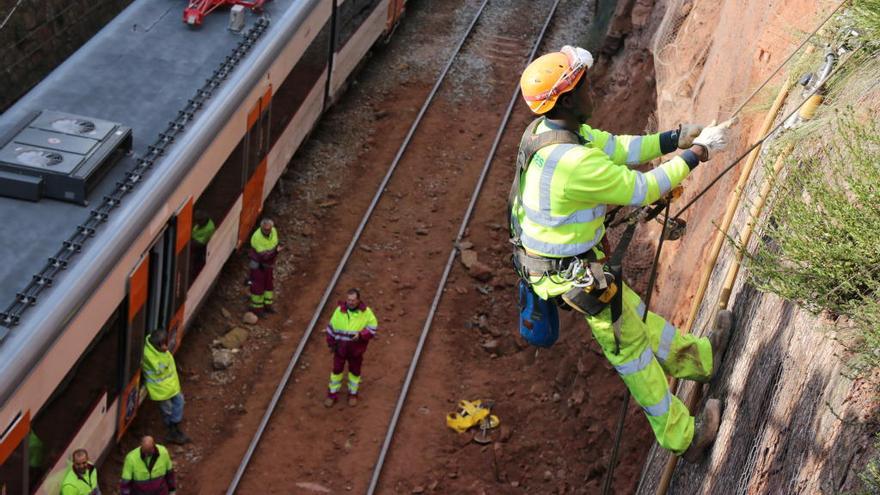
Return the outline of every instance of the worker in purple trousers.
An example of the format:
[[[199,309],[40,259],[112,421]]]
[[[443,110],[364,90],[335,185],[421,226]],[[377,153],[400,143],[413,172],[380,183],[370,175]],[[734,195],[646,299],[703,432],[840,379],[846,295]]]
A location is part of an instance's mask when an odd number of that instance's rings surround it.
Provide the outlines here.
[[[364,354],[370,340],[376,335],[378,323],[374,313],[360,298],[360,293],[358,289],[349,289],[346,295],[346,300],[339,302],[326,329],[326,341],[333,355],[333,364],[328,389],[328,394],[324,403],[325,407],[332,407],[337,400],[339,391],[342,385],[343,373],[346,361],[348,364],[348,406],[353,406],[357,405],[359,387],[361,382],[361,368]]]
[[[260,221],[260,228],[253,233],[250,240],[250,248],[248,252],[249,264],[250,309],[256,316],[261,316],[265,313],[273,313],[274,285],[273,274],[274,264],[278,254],[282,249],[278,240],[278,234],[271,219],[265,218]]]

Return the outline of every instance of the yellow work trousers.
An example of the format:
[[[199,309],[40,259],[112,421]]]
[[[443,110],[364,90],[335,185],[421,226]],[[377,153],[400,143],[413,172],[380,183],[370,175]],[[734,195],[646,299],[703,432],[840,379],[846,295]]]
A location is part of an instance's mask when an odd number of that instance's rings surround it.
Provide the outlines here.
[[[646,322],[641,321],[646,307],[636,293],[623,283],[622,310],[620,325],[620,351],[615,355],[615,341],[610,306],[595,316],[585,316],[594,337],[600,345],[605,356],[618,372],[635,400],[643,409],[660,446],[676,454],[682,454],[691,443],[694,432],[694,420],[685,405],[669,391],[667,376],[704,382],[711,377],[713,362],[712,350],[708,339],[682,333],[664,319],[653,312],[649,312]]]

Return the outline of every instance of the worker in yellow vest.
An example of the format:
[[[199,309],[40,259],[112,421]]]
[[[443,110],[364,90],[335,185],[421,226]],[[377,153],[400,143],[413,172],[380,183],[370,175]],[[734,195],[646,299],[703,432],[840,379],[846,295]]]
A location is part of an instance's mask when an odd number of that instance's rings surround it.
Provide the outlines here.
[[[156,444],[152,436],[144,436],[141,440],[140,446],[134,449],[127,454],[124,461],[120,485],[120,495],[173,495],[176,491],[176,480],[172,461],[168,452],[164,446]]]
[[[72,455],[72,464],[62,481],[60,495],[101,495],[101,491],[97,479],[97,470],[94,465],[89,462],[89,453],[84,449],[76,449]]]
[[[347,290],[346,301],[339,301],[337,306],[326,329],[326,340],[333,356],[333,365],[330,377],[327,397],[324,403],[325,407],[332,407],[338,397],[338,393],[342,386],[343,372],[347,361],[348,365],[348,406],[355,406],[358,401],[359,388],[361,381],[361,371],[364,353],[370,340],[376,335],[378,323],[373,311],[361,300],[360,291],[355,288]]]
[[[585,124],[593,109],[591,89],[587,72],[592,65],[592,54],[581,48],[566,46],[562,50],[535,59],[521,76],[521,94],[532,112],[540,116],[524,132],[518,156],[518,169],[510,197],[510,224],[516,270],[521,278],[521,333],[529,335],[529,326],[542,318],[530,318],[526,311],[538,308],[538,314],[554,312],[558,301],[561,306],[583,313],[597,342],[643,410],[661,447],[695,462],[713,442],[720,423],[721,409],[719,400],[709,399],[696,422],[684,404],[668,390],[667,375],[704,382],[709,380],[721,359],[731,334],[732,316],[729,311],[721,312],[708,339],[682,333],[660,316],[649,312],[644,323],[645,303],[608,267],[604,245],[606,205],[648,206],[674,189],[700,162],[704,162],[726,146],[729,122],[719,126],[681,125],[677,130],[641,136],[614,135]],[[646,173],[631,168],[678,149],[685,151]]]
[[[193,225],[191,233],[191,237],[192,241],[191,245],[190,264],[190,281],[194,281],[206,263],[207,245],[216,231],[216,227],[212,219],[203,210],[196,210],[193,216]]]
[[[167,340],[167,332],[163,329],[155,329],[148,337],[145,346],[142,364],[143,376],[150,399],[158,402],[163,421],[168,429],[167,441],[178,444],[187,444],[190,440],[180,428],[185,402],[182,392],[174,358],[168,349]]]
[[[283,249],[279,244],[277,231],[271,219],[265,218],[260,221],[260,226],[250,238],[249,264],[250,308],[253,313],[260,317],[263,313],[274,313],[273,305],[274,299],[274,280],[273,267],[278,254]]]

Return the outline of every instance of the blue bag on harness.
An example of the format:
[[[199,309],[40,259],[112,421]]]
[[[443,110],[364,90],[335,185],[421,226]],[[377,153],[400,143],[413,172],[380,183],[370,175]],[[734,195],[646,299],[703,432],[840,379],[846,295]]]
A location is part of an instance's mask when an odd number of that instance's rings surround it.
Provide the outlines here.
[[[554,301],[541,299],[524,280],[520,280],[518,288],[519,292],[519,327],[521,336],[530,344],[539,347],[551,347],[559,337],[559,322],[558,309]]]

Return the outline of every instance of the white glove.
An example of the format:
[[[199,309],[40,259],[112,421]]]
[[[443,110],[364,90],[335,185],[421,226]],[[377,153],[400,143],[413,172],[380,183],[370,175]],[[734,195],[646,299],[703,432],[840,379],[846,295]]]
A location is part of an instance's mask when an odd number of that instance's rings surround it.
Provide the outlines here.
[[[723,149],[728,145],[730,128],[736,121],[736,119],[731,119],[720,124],[705,127],[693,141],[693,145],[702,145],[707,151],[707,159],[713,155],[714,153]]]
[[[683,123],[679,125],[678,134],[678,140],[677,145],[679,149],[687,149],[691,147],[695,138],[699,135],[704,128],[704,126],[697,124]]]

